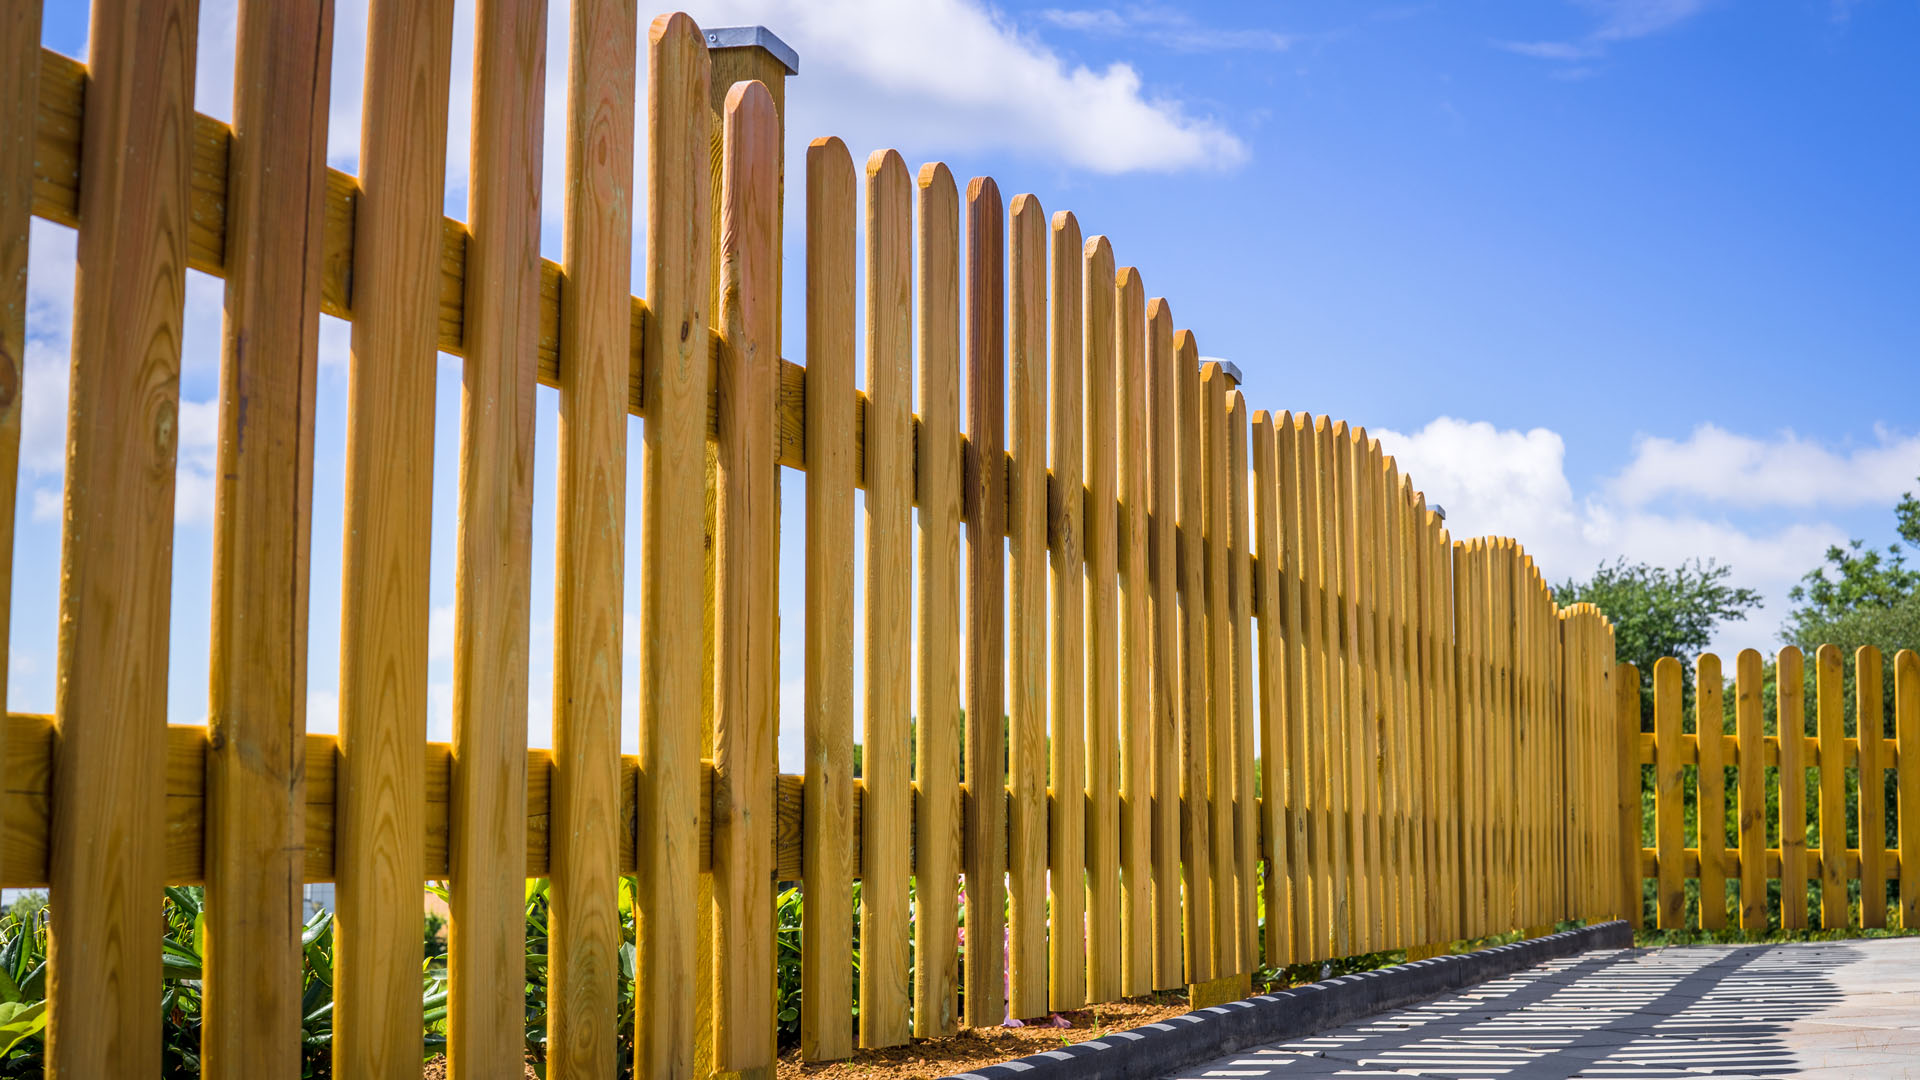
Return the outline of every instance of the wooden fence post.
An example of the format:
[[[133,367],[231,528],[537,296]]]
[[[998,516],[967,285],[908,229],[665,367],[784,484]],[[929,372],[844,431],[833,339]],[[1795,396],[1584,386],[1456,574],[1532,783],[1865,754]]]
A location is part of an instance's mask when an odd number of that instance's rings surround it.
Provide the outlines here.
[[[928,164],[919,172],[917,230],[921,418],[916,481],[919,505],[918,609],[915,646],[919,681],[916,693],[918,802],[916,815],[915,874],[919,885],[915,925],[914,1034],[920,1038],[951,1033],[960,1023],[957,901],[962,839],[961,742],[959,537],[964,484],[959,425],[960,378],[959,199],[952,176],[944,165]]]
[[[249,5],[241,20],[236,61],[235,136],[229,165],[220,452],[216,497],[207,773],[206,906],[202,1059],[205,1076],[235,1079],[298,1074],[300,1056],[307,621],[314,422],[314,386],[317,370],[331,8],[325,0]],[[534,320],[527,321],[525,392],[531,406]],[[508,802],[504,819],[522,836],[524,782],[520,804]],[[524,593],[522,589],[520,705],[524,714]],[[537,272],[537,245],[527,263]]]
[[[864,451],[866,497],[864,777],[865,797],[861,923],[861,1043],[870,1047],[897,1045],[909,1039],[908,982],[910,935],[908,889],[912,850],[912,595],[913,412],[913,181],[898,153],[878,150],[867,161],[867,397]]]
[[[553,756],[551,792],[548,1049],[550,1066],[558,1076],[603,1076],[615,1068],[619,926],[620,672],[626,512],[626,411],[622,399],[630,368],[631,169],[634,121],[635,25],[632,5],[613,0],[580,0],[571,6],[566,145],[568,177],[563,238],[566,285],[561,294],[557,514],[555,538]]]
[[[66,460],[50,863],[52,931],[47,1059],[51,1076],[152,1076],[160,1068],[160,954],[155,914],[162,883],[164,745],[174,491],[196,29],[194,4],[185,0],[95,0],[89,25],[90,60],[82,141],[71,385]]]
[[[1006,1017],[1003,949],[1006,852],[1004,666],[1004,539],[1006,532],[1004,396],[1005,332],[1005,210],[996,182],[985,176],[970,181],[967,193],[967,443],[964,504],[967,527],[967,608],[965,776],[971,804],[965,814],[966,928],[970,945],[964,959],[965,1023],[974,1027],[998,1024]]]
[[[348,499],[343,544],[336,896],[338,901],[333,1059],[336,1076],[389,1075],[420,1061],[422,1046],[420,975],[423,909],[428,607],[438,274],[441,252],[446,118],[454,14],[451,0],[419,4],[374,0],[370,7],[361,148],[362,186],[354,223],[352,354],[346,459]]]
[[[708,341],[711,243],[704,149],[709,145],[709,56],[699,30],[685,14],[655,18],[648,31],[647,192],[649,222],[646,277],[651,316],[644,324],[642,391],[649,415],[643,427],[638,778],[636,848],[635,1071],[654,1080],[686,1080],[695,1074],[696,1022],[705,984],[696,985],[696,905],[704,898],[696,889],[702,655],[686,645],[702,636],[705,546],[684,524],[702,514],[709,388]]]
[[[853,1048],[851,951],[852,947],[854,854],[853,698],[854,592],[855,389],[858,191],[851,155],[839,138],[821,138],[808,146],[806,168],[806,231],[807,467],[805,534],[803,885],[800,1019],[802,1056],[810,1061],[850,1057]],[[864,821],[870,830],[880,826],[870,803]],[[863,995],[863,1000],[890,1010],[896,1002],[875,1002]]]

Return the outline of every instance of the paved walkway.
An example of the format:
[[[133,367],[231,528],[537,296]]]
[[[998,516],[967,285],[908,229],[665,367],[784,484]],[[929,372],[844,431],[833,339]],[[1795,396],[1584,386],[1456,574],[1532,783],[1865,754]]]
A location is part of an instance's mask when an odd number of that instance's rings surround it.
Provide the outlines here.
[[[1807,944],[1679,947],[1598,952],[1556,961],[1445,998],[1308,1038],[1244,1051],[1178,1072],[1181,1080],[1284,1080],[1295,1077],[1425,1076],[1454,1078],[1687,1077],[1920,1077],[1920,937]]]

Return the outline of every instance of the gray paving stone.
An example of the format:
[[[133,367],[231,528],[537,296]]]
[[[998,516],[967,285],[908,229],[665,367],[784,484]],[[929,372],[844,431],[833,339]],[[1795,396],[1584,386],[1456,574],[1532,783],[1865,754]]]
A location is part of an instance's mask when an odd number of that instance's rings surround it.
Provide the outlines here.
[[[1241,1051],[1179,1072],[1180,1080],[1286,1080],[1290,1078],[1411,1076],[1553,1080],[1565,1078],[1741,1077],[1913,1077],[1920,1080],[1920,937],[1781,945],[1695,946],[1601,952],[1549,963],[1412,1008],[1396,1011],[1307,1038]]]

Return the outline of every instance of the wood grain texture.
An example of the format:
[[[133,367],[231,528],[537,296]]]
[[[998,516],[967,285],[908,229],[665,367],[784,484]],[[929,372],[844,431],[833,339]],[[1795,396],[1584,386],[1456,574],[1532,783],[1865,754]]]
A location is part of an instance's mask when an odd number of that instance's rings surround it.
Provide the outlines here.
[[[1391,887],[1394,898],[1390,940],[1402,948],[1427,942],[1417,915],[1421,905],[1413,831],[1413,777],[1420,762],[1409,753],[1408,734],[1411,707],[1408,680],[1406,560],[1404,549],[1404,521],[1409,493],[1393,459],[1383,454],[1381,459],[1385,467],[1381,512],[1382,587],[1384,591],[1387,674],[1391,687],[1389,721],[1385,740],[1388,763],[1386,788],[1391,805],[1389,844],[1394,872]]]
[[[1836,645],[1824,644],[1816,652],[1816,713],[1819,748],[1818,814],[1822,929],[1842,928],[1848,925],[1849,915],[1844,853],[1848,849],[1844,767],[1845,721],[1842,653]]]
[[[1176,333],[1174,350],[1176,391],[1179,504],[1177,561],[1180,573],[1182,698],[1179,728],[1182,786],[1182,869],[1185,888],[1183,924],[1187,984],[1200,984],[1215,978],[1210,815],[1200,812],[1207,798],[1211,755],[1207,718],[1210,671],[1207,661],[1206,577],[1203,514],[1205,488],[1203,426],[1197,342],[1187,330]]]
[[[1232,653],[1234,636],[1229,601],[1229,542],[1231,534],[1226,393],[1227,378],[1218,363],[1208,361],[1201,366],[1199,395],[1201,443],[1200,455],[1201,512],[1200,523],[1205,641],[1204,719],[1204,790],[1198,799],[1190,799],[1189,814],[1203,803],[1210,840],[1211,943],[1214,978],[1239,974],[1238,892],[1234,861],[1232,739],[1234,722]]]
[[[153,1076],[160,1067],[160,1032],[154,1021],[161,971],[152,913],[162,874],[161,773],[165,719],[179,375],[184,289],[195,12],[191,2],[134,3],[99,0],[89,20],[90,67],[81,158],[88,173],[77,203],[86,225],[78,237],[62,534],[50,872],[58,896],[49,957],[47,1066],[53,1076]]]
[[[1151,816],[1153,715],[1152,692],[1152,587],[1148,566],[1148,485],[1146,382],[1146,323],[1144,287],[1137,269],[1125,267],[1115,274],[1116,407],[1118,521],[1115,538],[1119,588],[1119,818],[1121,970],[1122,992],[1130,997],[1153,990],[1153,901]]]
[[[1284,596],[1291,599],[1295,594],[1283,584],[1280,526],[1282,516],[1276,504],[1282,491],[1273,417],[1262,409],[1252,414],[1251,456],[1254,551],[1259,574],[1254,586],[1254,614],[1259,630],[1254,672],[1259,692],[1258,744],[1260,757],[1259,856],[1264,864],[1265,941],[1260,963],[1277,968],[1292,963],[1293,922],[1290,851],[1292,836],[1290,774],[1295,762],[1288,756],[1287,737],[1289,674],[1286,662],[1291,639],[1281,615]],[[1291,427],[1291,417],[1282,416],[1282,424]]]
[[[1662,658],[1656,662],[1653,673],[1654,728],[1657,751],[1655,783],[1655,837],[1660,860],[1657,900],[1658,928],[1675,929],[1684,927],[1684,897],[1681,887],[1680,851],[1683,845],[1682,798],[1682,767],[1678,759],[1681,729],[1681,666],[1674,658]]]
[[[821,138],[809,144],[806,162],[806,230],[807,468],[805,529],[804,722],[804,907],[802,912],[800,1028],[802,1057],[814,1061],[847,1058],[853,1051],[851,948],[853,924],[854,608],[854,403],[858,281],[858,183],[850,154],[838,138]]]
[[[1119,888],[1119,649],[1117,437],[1118,397],[1113,279],[1115,267],[1110,244],[1105,236],[1093,236],[1083,245],[1085,358],[1084,439],[1087,492],[1083,527],[1086,540],[1086,602],[1083,611],[1086,648],[1087,872],[1088,994],[1093,1001],[1112,1001],[1123,994]]]
[[[1049,854],[1051,1007],[1057,1011],[1079,1008],[1087,1002],[1086,804],[1080,794],[1087,789],[1085,711],[1085,620],[1066,614],[1083,611],[1085,593],[1083,411],[1082,236],[1074,216],[1064,211],[1054,214],[1051,224],[1052,275],[1050,437],[1052,456],[1049,515],[1052,617],[1051,621],[1050,774],[1052,793]]]
[[[1345,429],[1324,415],[1317,418],[1313,434],[1315,453],[1315,513],[1311,519],[1319,525],[1317,578],[1320,585],[1319,627],[1324,709],[1317,717],[1324,736],[1317,763],[1321,771],[1321,814],[1328,883],[1326,927],[1330,957],[1347,956],[1352,950],[1346,793],[1347,685],[1340,556],[1345,496],[1338,480],[1336,449],[1345,442]]]
[[[919,509],[918,606],[916,616],[916,776],[921,794],[915,834],[917,896],[915,925],[914,1036],[925,1037],[957,1031],[960,977],[956,938],[961,836],[961,743],[964,731],[960,685],[960,606],[959,541],[964,483],[960,419],[959,201],[954,182],[945,165],[928,164],[918,174],[918,238],[920,436],[915,469]]]
[[[613,0],[591,0],[573,5],[570,20],[561,322],[554,614],[553,776],[548,1005],[548,1068],[559,1077],[603,1076],[615,1067],[620,935],[617,831],[627,424],[622,396],[631,348],[629,318],[635,55],[636,29],[632,6]]]
[[[1396,645],[1400,656],[1398,677],[1403,711],[1397,734],[1400,761],[1402,834],[1406,855],[1402,886],[1408,890],[1404,912],[1404,943],[1412,947],[1434,941],[1430,917],[1429,882],[1437,872],[1429,856],[1427,824],[1430,807],[1426,795],[1433,756],[1422,741],[1430,723],[1424,696],[1419,592],[1420,584],[1415,523],[1424,517],[1424,508],[1408,477],[1400,476],[1400,494],[1394,502],[1393,534],[1397,623]]]
[[[1047,531],[1048,223],[1038,198],[1023,193],[1012,200],[1009,216],[1009,407],[1011,414],[1007,500],[1010,563],[1008,665],[1008,848],[1010,897],[1008,1014],[1019,1019],[1048,1013],[1047,868],[1048,713],[1046,603],[1048,568]]]
[[[1360,844],[1355,850],[1355,864],[1365,883],[1361,906],[1356,908],[1356,925],[1364,918],[1365,931],[1358,936],[1370,949],[1387,948],[1389,920],[1387,883],[1391,870],[1384,844],[1383,826],[1387,811],[1381,773],[1383,760],[1382,735],[1386,720],[1381,591],[1378,512],[1380,500],[1380,475],[1372,440],[1363,427],[1349,427],[1352,440],[1352,482],[1355,493],[1353,528],[1354,568],[1349,587],[1356,616],[1361,709],[1356,717],[1352,795]]]
[[[717,474],[714,855],[714,1059],[717,1070],[740,1071],[773,1065],[774,952],[772,847],[765,841],[774,826],[772,777],[778,726],[777,673],[778,480],[774,455],[775,400],[778,386],[778,288],[774,273],[781,255],[777,218],[779,127],[771,96],[761,82],[737,83],[728,95],[725,114],[725,182],[722,202],[720,323],[726,345],[720,370],[721,422]]]
[[[1898,855],[1900,890],[1901,927],[1906,930],[1920,925],[1920,770],[1910,761],[1897,771]],[[1901,747],[1920,747],[1920,655],[1903,648],[1894,658],[1895,718],[1896,737]]]
[[[866,484],[865,655],[863,770],[868,810],[863,819],[863,880],[861,906],[861,1044],[866,1047],[904,1044],[911,1033],[908,1004],[910,929],[908,890],[912,844],[912,557],[914,344],[912,179],[898,153],[881,150],[867,159],[867,195],[865,480]],[[846,394],[851,412],[855,394]]]
[[[9,6],[0,17],[0,131],[0,564],[10,569],[0,576],[0,715],[4,715],[10,659],[11,595],[14,533],[24,382],[28,259],[35,190],[41,77],[41,3],[27,2]]]
[[[1722,697],[1724,682],[1719,658],[1710,652],[1696,657],[1694,722],[1699,750],[1696,783],[1697,846],[1701,854],[1699,922],[1702,929],[1724,930],[1726,882],[1721,856],[1725,849],[1725,790],[1720,736],[1723,723]]]
[[[452,779],[449,837],[450,1067],[460,1075],[507,1080],[524,1057],[524,1016],[527,717],[536,372],[539,319],[541,190],[547,14],[545,0],[492,0],[477,7],[468,264],[463,325],[466,338],[455,625]]]
[[[1259,825],[1255,800],[1256,745],[1253,701],[1252,640],[1253,590],[1249,524],[1248,413],[1244,396],[1236,389],[1229,389],[1226,396],[1228,513],[1227,608],[1232,676],[1230,686],[1230,726],[1226,742],[1231,766],[1229,797],[1232,815],[1236,949],[1236,973],[1246,973],[1258,966],[1258,871],[1257,856]]]
[[[1318,584],[1310,577],[1317,557],[1317,528],[1309,528],[1313,453],[1310,416],[1282,412],[1275,425],[1277,482],[1276,524],[1283,533],[1277,541],[1282,554],[1279,634],[1285,647],[1284,739],[1288,902],[1291,914],[1291,962],[1298,963],[1317,958],[1324,935],[1316,931],[1316,912],[1325,910],[1317,890],[1325,875],[1316,860],[1315,801],[1311,707],[1317,697],[1319,676],[1313,646],[1313,614],[1319,602]],[[1264,782],[1274,786],[1280,778],[1270,772]]]
[[[969,442],[965,450],[964,516],[967,524],[965,778],[972,792],[1000,792],[1005,784],[1004,622],[1006,505],[1005,428],[1005,230],[1003,201],[992,178],[978,177],[967,188],[966,393]],[[975,799],[965,822],[966,926],[971,941],[1000,942],[1005,928],[1005,803],[999,798]],[[1005,1018],[1004,953],[990,945],[966,950],[963,970],[965,1023],[974,1027],[998,1023]]]
[[[1345,811],[1337,826],[1345,836],[1346,847],[1342,864],[1348,876],[1344,921],[1350,928],[1350,948],[1357,953],[1373,950],[1371,893],[1374,880],[1368,842],[1367,729],[1371,715],[1371,700],[1367,694],[1367,652],[1363,651],[1359,525],[1363,518],[1364,487],[1358,468],[1359,431],[1340,421],[1333,426],[1331,457],[1338,497],[1336,517],[1339,538],[1330,555],[1335,561],[1339,618],[1329,623],[1340,628],[1344,705],[1339,733],[1340,751],[1336,766],[1343,797],[1334,803]]]
[[[300,1068],[306,661],[314,414],[331,4],[314,2],[247,8],[238,31],[234,154],[230,163],[226,299],[223,335],[219,455],[216,473],[206,834],[206,920],[201,1054],[204,1076],[229,1078],[296,1075]],[[518,804],[509,801],[512,827],[524,816]]]
[[[1884,692],[1882,654],[1875,646],[1860,646],[1855,653],[1856,740],[1858,745],[1857,796],[1858,849],[1860,853],[1860,926],[1866,928],[1886,927],[1886,821],[1884,712],[1883,701]],[[1705,882],[1707,858],[1703,848],[1702,875]]]
[[[380,0],[370,7],[361,148],[363,187],[356,209],[353,271],[356,299],[349,387],[342,586],[336,967],[333,1058],[336,1075],[386,1075],[421,1060],[420,988],[425,739],[429,573],[438,274],[453,3],[409,4]]]
[[[1493,932],[1504,933],[1516,927],[1516,838],[1513,824],[1517,798],[1514,720],[1512,577],[1512,552],[1509,538],[1495,537],[1488,546],[1485,596],[1489,691],[1490,803],[1490,840],[1492,848],[1490,915]]]
[[[1183,985],[1181,843],[1179,800],[1181,786],[1180,717],[1184,707],[1180,660],[1182,618],[1178,602],[1180,586],[1176,527],[1179,510],[1175,351],[1171,310],[1164,299],[1154,298],[1146,308],[1146,388],[1148,477],[1148,573],[1151,583],[1152,627],[1151,688],[1153,716],[1150,756],[1153,789],[1152,828],[1154,903],[1153,987],[1158,990]]]
[[[1627,840],[1619,848],[1620,900],[1629,923],[1638,931],[1644,924],[1644,884],[1639,862],[1639,851],[1644,841],[1643,805],[1644,779],[1637,749],[1642,729],[1641,678],[1636,666],[1622,662],[1613,673],[1613,708],[1608,718],[1614,734],[1613,754],[1619,772],[1616,814],[1620,831]],[[1781,835],[1784,846],[1787,836],[1787,787],[1781,787]],[[1781,764],[1781,775],[1788,775],[1784,759]]]
[[[1804,656],[1796,646],[1786,646],[1776,654],[1776,731],[1779,738],[1778,780],[1779,788],[1779,832],[1782,863],[1781,886],[1781,927],[1789,929],[1806,929],[1809,921],[1807,881],[1808,851],[1805,796],[1806,740],[1790,736],[1805,736]]]
[[[1485,902],[1486,865],[1482,807],[1484,785],[1467,779],[1472,762],[1484,759],[1481,744],[1480,648],[1475,632],[1478,625],[1477,612],[1471,601],[1477,576],[1478,542],[1468,539],[1453,544],[1453,605],[1456,624],[1456,713],[1459,718],[1458,767],[1454,784],[1454,797],[1462,815],[1461,937],[1468,939],[1486,935]]]
[[[711,123],[706,101],[711,63],[700,30],[685,14],[657,17],[648,30],[647,194],[649,230],[646,260],[652,317],[643,324],[641,352],[655,359],[644,367],[644,397],[652,411],[643,427],[639,679],[639,757],[636,780],[637,812],[650,826],[635,832],[636,898],[635,1014],[648,1019],[636,1025],[636,1071],[655,1080],[685,1080],[693,1074],[696,868],[702,696],[700,652],[686,645],[702,636],[706,552],[701,534],[685,524],[704,517],[706,425],[703,406],[710,394],[706,332],[712,255],[705,161]]]
[[[1740,930],[1764,930],[1768,924],[1766,917],[1766,770],[1761,763],[1764,749],[1763,664],[1759,651],[1742,649],[1734,664],[1734,733],[1740,744]],[[1632,847],[1640,847],[1640,836],[1631,836]]]

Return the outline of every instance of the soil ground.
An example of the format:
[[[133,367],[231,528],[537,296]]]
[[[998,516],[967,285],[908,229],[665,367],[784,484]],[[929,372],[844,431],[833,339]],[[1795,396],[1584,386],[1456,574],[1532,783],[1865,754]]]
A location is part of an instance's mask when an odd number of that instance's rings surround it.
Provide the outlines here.
[[[1098,1005],[1061,1014],[1073,1024],[1071,1028],[1041,1027],[968,1029],[951,1036],[913,1041],[906,1045],[876,1050],[859,1050],[851,1060],[803,1064],[796,1049],[781,1054],[777,1068],[777,1080],[929,1080],[1020,1057],[1183,1014],[1188,1011],[1185,994],[1169,993],[1125,1001]]]
[[[1062,1014],[1072,1027],[970,1028],[952,1036],[919,1040],[900,1046],[876,1050],[860,1050],[849,1060],[805,1064],[795,1048],[779,1055],[776,1080],[929,1080],[954,1074],[1173,1017],[1189,1011],[1184,993],[1166,993],[1125,1001],[1096,1005]],[[423,1065],[422,1080],[447,1080],[447,1059],[436,1057]],[[538,1076],[530,1064],[525,1075],[533,1080]]]

